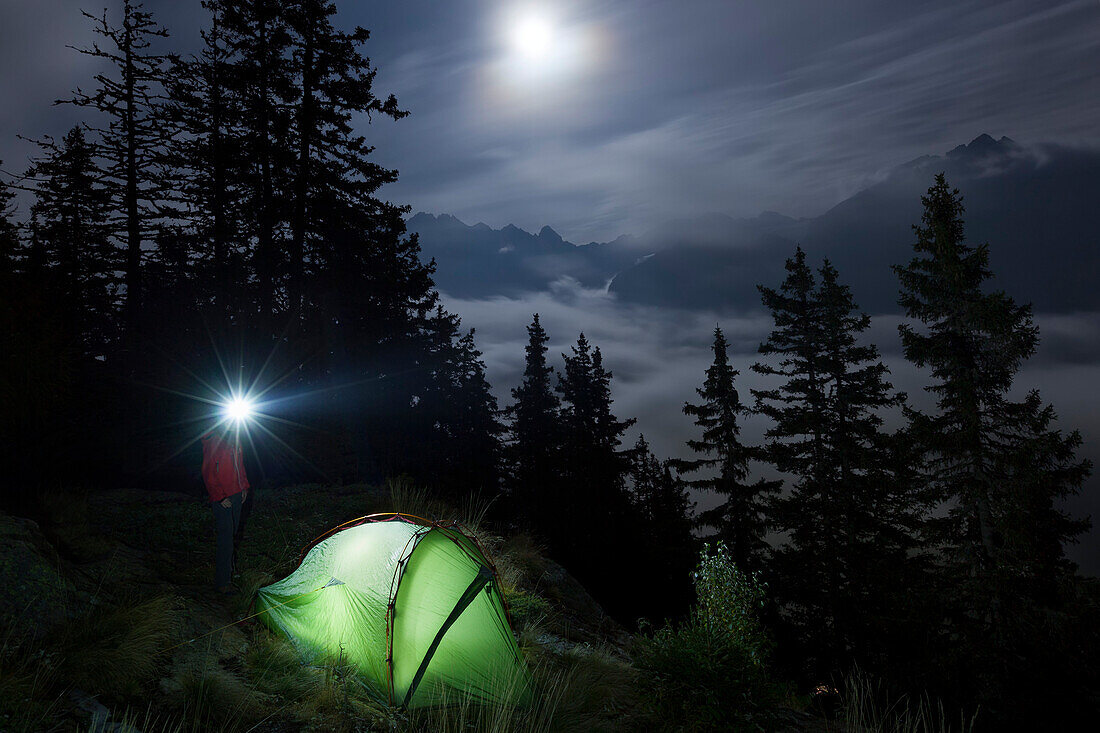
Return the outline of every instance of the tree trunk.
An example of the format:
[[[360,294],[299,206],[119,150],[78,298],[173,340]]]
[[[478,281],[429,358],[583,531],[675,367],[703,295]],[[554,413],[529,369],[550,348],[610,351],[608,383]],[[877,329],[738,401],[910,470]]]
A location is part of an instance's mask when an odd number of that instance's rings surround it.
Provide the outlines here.
[[[313,28],[309,26],[304,33],[303,68],[303,87],[301,104],[299,110],[299,145],[297,179],[295,185],[295,200],[291,265],[290,310],[292,319],[300,321],[303,305],[304,250],[306,231],[306,206],[313,125],[314,65],[315,43]]]
[[[124,162],[124,204],[127,232],[126,282],[127,292],[126,310],[128,331],[132,342],[136,332],[141,303],[141,227],[139,218],[137,168],[137,145],[135,123],[135,73],[133,55],[133,38],[129,4],[127,4],[124,22],[125,61],[124,76],[125,99],[124,120],[124,132],[126,143]]]
[[[215,273],[215,304],[225,314],[229,309],[229,293],[225,212],[226,192],[225,169],[226,165],[223,135],[223,108],[222,85],[217,47],[218,31],[218,18],[215,11],[212,30],[212,45],[214,49],[212,60],[210,97],[211,101],[211,140],[210,149],[212,164],[212,178],[211,209],[213,220],[213,250]]]
[[[261,172],[261,184],[257,252],[257,274],[259,282],[259,321],[262,338],[268,339],[272,336],[273,294],[274,285],[273,244],[273,229],[271,219],[272,184],[271,177],[270,102],[268,44],[267,11],[265,1],[259,4],[259,44],[260,68],[258,148]]]

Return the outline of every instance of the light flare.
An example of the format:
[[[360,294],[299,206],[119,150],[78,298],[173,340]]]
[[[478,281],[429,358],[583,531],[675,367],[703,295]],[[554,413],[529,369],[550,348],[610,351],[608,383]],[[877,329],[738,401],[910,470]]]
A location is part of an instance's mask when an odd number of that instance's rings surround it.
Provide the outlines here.
[[[238,424],[246,421],[251,418],[255,410],[254,402],[246,396],[239,395],[231,398],[224,406],[224,415],[231,421]]]

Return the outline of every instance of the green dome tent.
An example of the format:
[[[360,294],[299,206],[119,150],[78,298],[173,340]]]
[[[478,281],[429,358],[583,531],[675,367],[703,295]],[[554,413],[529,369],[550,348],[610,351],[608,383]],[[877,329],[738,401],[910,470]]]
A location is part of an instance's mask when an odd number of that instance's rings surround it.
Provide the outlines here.
[[[440,704],[454,689],[481,702],[523,702],[529,694],[527,678],[509,623],[494,571],[476,541],[453,524],[435,523],[401,513],[368,516],[339,526],[314,542],[293,574],[259,590],[255,608],[262,623],[291,639],[308,664],[340,659],[358,669],[365,684],[382,702],[408,708]]]

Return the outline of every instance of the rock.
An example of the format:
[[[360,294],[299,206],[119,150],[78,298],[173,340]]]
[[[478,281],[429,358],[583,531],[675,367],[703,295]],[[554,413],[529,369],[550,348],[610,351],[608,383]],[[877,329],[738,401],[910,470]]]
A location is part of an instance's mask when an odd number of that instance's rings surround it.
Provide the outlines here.
[[[0,586],[6,590],[0,597],[0,618],[10,619],[17,633],[37,635],[50,626],[72,615],[83,602],[78,596],[76,588],[61,572],[59,558],[34,521],[0,513],[0,545],[5,549],[0,555]]]
[[[96,697],[76,688],[70,690],[68,696],[74,705],[76,709],[90,716],[89,730],[105,731],[114,729],[110,722],[110,710],[100,702]]]

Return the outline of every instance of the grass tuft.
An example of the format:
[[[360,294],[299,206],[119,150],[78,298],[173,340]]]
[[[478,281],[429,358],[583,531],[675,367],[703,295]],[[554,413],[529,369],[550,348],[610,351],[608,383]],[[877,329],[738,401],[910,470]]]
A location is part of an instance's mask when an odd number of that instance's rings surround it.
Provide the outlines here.
[[[155,715],[150,705],[143,714],[127,708],[120,719],[115,720],[105,717],[98,717],[85,729],[86,733],[183,733],[187,730],[183,721],[164,718]]]
[[[57,696],[51,694],[57,677],[56,668],[54,664],[55,656],[44,652],[35,639],[18,636],[14,621],[9,619],[0,635],[0,730],[18,733],[25,731],[52,731],[60,727],[54,720],[54,713],[59,701]]]
[[[964,711],[960,711],[957,720],[946,712],[941,700],[932,701],[927,695],[916,698],[903,694],[894,696],[880,680],[876,680],[858,668],[845,678],[842,696],[843,707],[838,730],[848,733],[973,733],[978,717],[978,710],[968,717]]]
[[[176,599],[170,596],[159,596],[139,602],[96,607],[62,628],[54,645],[59,653],[61,675],[76,687],[116,698],[137,695],[158,673],[160,657],[172,642],[173,632],[179,625]]]
[[[268,696],[253,689],[241,678],[217,665],[214,650],[210,649],[205,657],[177,672],[173,681],[176,694],[175,704],[182,719],[188,721],[191,729],[198,731],[236,731],[255,724],[270,714],[267,709],[271,700]]]
[[[389,493],[392,511],[421,517],[433,521],[445,517],[448,512],[447,508],[430,493],[426,488],[416,485],[410,477],[402,475],[395,478],[387,479],[386,488]]]

